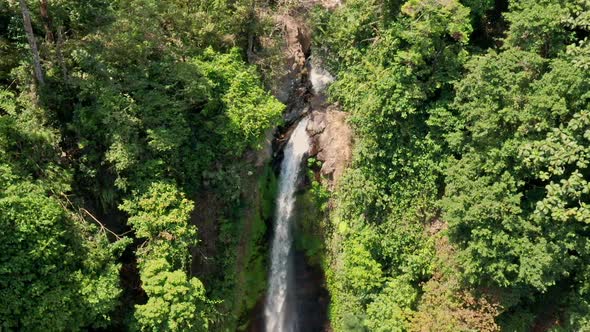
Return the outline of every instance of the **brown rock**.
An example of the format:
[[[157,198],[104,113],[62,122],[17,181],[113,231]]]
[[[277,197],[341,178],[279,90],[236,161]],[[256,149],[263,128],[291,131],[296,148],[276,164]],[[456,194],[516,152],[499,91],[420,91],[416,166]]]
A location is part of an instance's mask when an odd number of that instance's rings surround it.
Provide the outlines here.
[[[317,159],[323,163],[320,172],[323,178],[328,180],[328,188],[333,189],[337,184],[344,171],[351,161],[352,157],[353,134],[351,129],[346,122],[347,113],[340,111],[337,107],[333,106],[325,110],[315,111],[311,112],[309,123],[307,129],[312,137],[313,143],[310,155],[315,155]]]

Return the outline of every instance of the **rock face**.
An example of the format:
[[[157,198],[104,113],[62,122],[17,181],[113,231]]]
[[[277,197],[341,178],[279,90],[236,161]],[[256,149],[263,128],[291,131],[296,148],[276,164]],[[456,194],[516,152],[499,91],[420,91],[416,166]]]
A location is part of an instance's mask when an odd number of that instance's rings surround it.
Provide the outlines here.
[[[312,136],[312,149],[309,154],[314,156],[323,163],[320,172],[322,178],[328,181],[327,185],[331,190],[335,187],[352,158],[353,134],[351,129],[346,122],[347,113],[340,111],[337,106],[331,105],[324,109],[316,110],[311,112],[307,128],[308,133]]]
[[[283,14],[275,16],[276,25],[280,26],[284,39],[283,57],[285,62],[284,67],[285,75],[279,79],[278,89],[273,89],[276,96],[279,100],[289,105],[294,104],[300,99],[305,91],[305,68],[306,60],[310,53],[311,49],[311,33],[303,17],[298,13],[287,12]]]
[[[278,1],[279,5],[275,11],[263,10],[258,14],[275,22],[273,32],[266,36],[250,37],[247,53],[249,62],[265,68],[271,79],[268,87],[276,98],[288,106],[287,115],[292,118],[299,118],[305,105],[302,101],[310,97],[309,93],[311,89],[309,85],[310,81],[314,81],[314,87],[322,85],[322,90],[329,82],[325,79],[330,74],[317,67],[308,66],[312,51],[312,33],[309,22],[310,12],[314,6],[321,6],[332,11],[342,5],[342,0],[289,0],[289,4],[285,1]],[[273,57],[279,53],[281,60],[277,63],[272,61],[268,62],[264,55]],[[299,116],[291,114],[296,112]],[[331,75],[328,80],[332,80]]]

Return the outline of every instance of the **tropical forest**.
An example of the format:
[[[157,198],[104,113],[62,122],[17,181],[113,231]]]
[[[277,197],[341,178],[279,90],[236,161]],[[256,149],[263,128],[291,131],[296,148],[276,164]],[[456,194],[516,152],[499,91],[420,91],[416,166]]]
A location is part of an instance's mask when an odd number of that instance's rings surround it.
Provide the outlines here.
[[[0,332],[106,331],[321,332],[590,332],[590,0],[0,0]]]

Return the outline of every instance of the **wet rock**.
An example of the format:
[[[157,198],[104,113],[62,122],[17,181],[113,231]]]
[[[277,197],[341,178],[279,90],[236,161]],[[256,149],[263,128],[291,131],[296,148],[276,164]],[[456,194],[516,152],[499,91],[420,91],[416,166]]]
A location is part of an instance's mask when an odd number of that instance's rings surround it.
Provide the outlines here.
[[[297,121],[304,116],[309,113],[310,109],[306,106],[304,107],[291,109],[286,115],[285,113],[284,120],[286,125],[289,126]]]
[[[328,319],[328,305],[330,296],[325,287],[325,277],[320,267],[316,266],[310,265],[307,258],[303,252],[296,251],[294,255],[296,275],[296,281],[297,289],[295,289],[297,302],[297,311],[299,319],[298,324],[300,327],[299,332],[321,332],[330,331],[327,325]]]

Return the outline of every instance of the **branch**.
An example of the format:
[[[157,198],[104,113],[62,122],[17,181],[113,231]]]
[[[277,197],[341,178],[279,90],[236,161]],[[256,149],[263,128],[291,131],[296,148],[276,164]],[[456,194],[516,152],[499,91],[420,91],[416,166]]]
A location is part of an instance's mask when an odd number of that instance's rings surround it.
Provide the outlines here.
[[[87,210],[84,208],[80,208],[79,210],[86,213],[89,216],[97,223],[100,225],[103,230],[105,230],[117,238],[117,240],[121,240],[122,238],[122,237],[109,229],[94,216]]]

